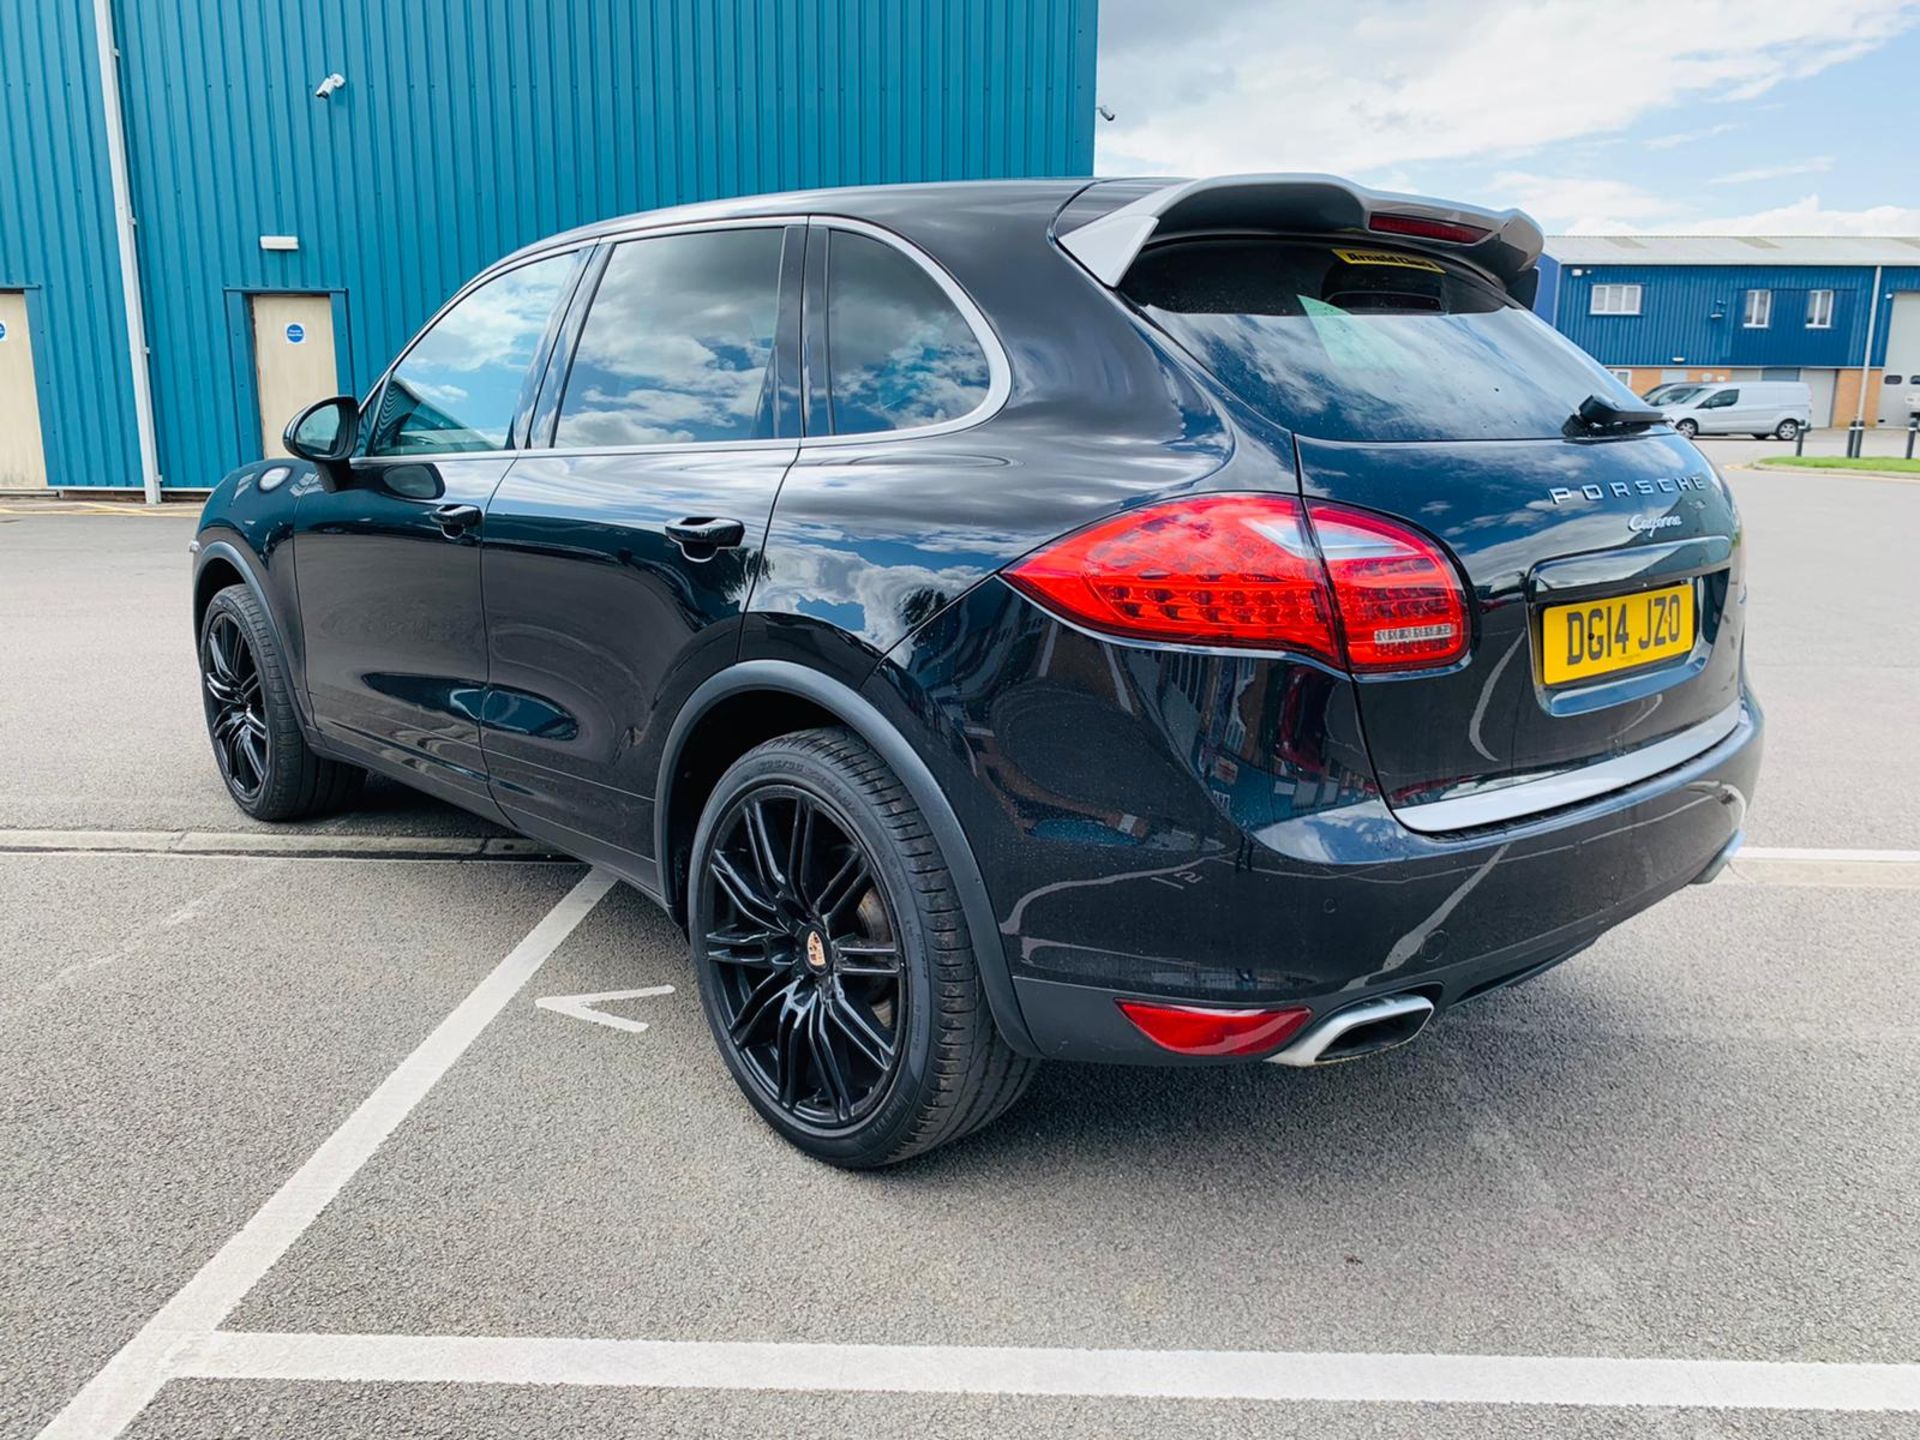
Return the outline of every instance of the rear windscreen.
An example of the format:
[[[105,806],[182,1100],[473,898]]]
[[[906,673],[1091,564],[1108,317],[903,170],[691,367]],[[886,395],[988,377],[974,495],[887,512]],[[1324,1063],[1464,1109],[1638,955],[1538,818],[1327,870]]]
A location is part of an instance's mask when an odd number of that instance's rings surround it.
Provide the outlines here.
[[[1466,440],[1557,436],[1589,395],[1632,406],[1638,401],[1615,377],[1491,283],[1431,257],[1372,247],[1233,238],[1175,243],[1145,251],[1128,273],[1121,291],[1240,397],[1273,419],[1303,434],[1338,440]]]

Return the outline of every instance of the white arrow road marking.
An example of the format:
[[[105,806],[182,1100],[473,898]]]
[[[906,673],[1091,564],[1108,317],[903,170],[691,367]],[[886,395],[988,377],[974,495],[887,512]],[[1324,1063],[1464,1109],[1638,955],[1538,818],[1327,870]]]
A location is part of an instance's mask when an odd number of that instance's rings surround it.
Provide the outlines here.
[[[636,989],[565,996],[542,997],[535,1000],[536,1007],[633,1033],[640,1033],[649,1028],[646,1022],[600,1012],[597,1007],[610,1002],[672,994],[675,988],[670,984]]]

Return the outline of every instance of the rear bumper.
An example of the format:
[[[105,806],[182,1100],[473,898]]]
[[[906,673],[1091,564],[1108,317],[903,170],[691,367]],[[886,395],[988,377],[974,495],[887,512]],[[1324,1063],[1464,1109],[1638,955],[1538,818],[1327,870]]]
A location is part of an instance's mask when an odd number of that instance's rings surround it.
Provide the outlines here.
[[[1585,948],[1608,929],[1696,880],[1711,879],[1736,846],[1761,759],[1764,718],[1749,696],[1731,733],[1709,750],[1634,787],[1540,820],[1449,840],[1412,834],[1386,815],[1354,817],[1349,810],[1287,822],[1257,836],[1256,853],[1199,860],[1181,889],[1156,898],[1163,919],[1150,938],[1171,940],[1183,928],[1216,944],[1223,929],[1240,935],[1239,964],[1130,956],[1134,973],[1074,976],[1069,968],[1092,960],[1085,947],[1031,937],[1013,984],[1038,1053],[1067,1059],[1150,1064],[1224,1063],[1173,1056],[1138,1033],[1115,1006],[1120,998],[1185,998],[1212,1004],[1307,1004],[1317,1019],[1386,995],[1418,992],[1441,1010],[1540,973]],[[1160,877],[1144,876],[1099,887],[1150,886]],[[1131,910],[1133,903],[1109,892],[1102,903]]]

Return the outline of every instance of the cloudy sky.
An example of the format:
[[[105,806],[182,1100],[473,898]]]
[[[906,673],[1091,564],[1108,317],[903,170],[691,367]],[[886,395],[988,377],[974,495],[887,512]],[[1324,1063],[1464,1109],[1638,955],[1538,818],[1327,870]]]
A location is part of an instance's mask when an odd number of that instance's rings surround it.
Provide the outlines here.
[[[1101,0],[1098,96],[1117,119],[1096,121],[1098,174],[1327,170],[1376,186],[1526,208],[1551,232],[1920,233],[1920,0],[1356,0]]]

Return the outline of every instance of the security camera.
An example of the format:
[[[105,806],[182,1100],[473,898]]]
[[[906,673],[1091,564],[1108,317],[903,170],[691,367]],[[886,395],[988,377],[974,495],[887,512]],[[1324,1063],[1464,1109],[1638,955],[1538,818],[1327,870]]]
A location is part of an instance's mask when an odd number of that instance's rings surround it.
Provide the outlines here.
[[[1104,104],[1096,104],[1096,112],[1100,118],[1108,122],[1112,122],[1117,118],[1115,112],[1108,106]]]
[[[345,76],[336,72],[328,75],[316,88],[314,92],[314,98],[325,100],[330,98],[333,93],[343,87],[346,83]]]

